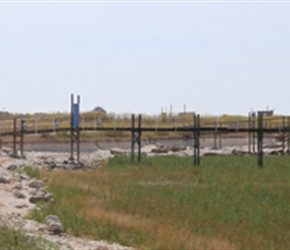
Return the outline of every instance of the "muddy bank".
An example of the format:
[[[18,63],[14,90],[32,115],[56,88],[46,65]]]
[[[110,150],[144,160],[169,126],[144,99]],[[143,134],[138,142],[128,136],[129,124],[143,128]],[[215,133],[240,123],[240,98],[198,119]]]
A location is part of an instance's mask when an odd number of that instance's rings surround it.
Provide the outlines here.
[[[70,142],[25,142],[24,145],[24,151],[29,152],[33,151],[38,152],[44,152],[42,151],[51,152],[70,152]],[[108,150],[112,148],[120,148],[128,151],[131,147],[131,141],[117,141],[110,141],[88,142],[81,142],[80,147],[81,152],[89,153],[98,150]],[[176,145],[183,147],[193,147],[193,139],[153,139],[149,140],[145,138],[142,142],[142,147],[149,145],[156,144],[160,144],[165,146],[169,146]],[[248,137],[238,137],[236,138],[222,138],[221,143],[221,147],[232,147],[236,146],[239,147],[248,145]],[[201,148],[206,147],[214,147],[214,138],[200,138],[200,144]],[[272,138],[264,138],[264,145],[272,145],[276,143],[276,139]],[[216,146],[219,147],[220,145],[220,141],[218,137],[216,141]],[[12,143],[5,143],[4,146],[12,147]],[[257,140],[256,143],[257,146]]]

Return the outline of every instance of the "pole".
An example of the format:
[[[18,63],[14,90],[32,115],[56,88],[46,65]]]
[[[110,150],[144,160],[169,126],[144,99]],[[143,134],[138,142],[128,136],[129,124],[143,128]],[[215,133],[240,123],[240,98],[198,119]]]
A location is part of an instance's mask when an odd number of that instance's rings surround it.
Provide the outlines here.
[[[217,119],[216,117],[215,123],[214,138],[214,143],[213,148],[216,149],[217,149]]]
[[[200,152],[199,143],[200,129],[199,131],[200,123],[200,116],[195,114],[193,115],[194,123],[194,127],[193,125],[194,133],[194,166],[199,166],[200,164]]]
[[[258,112],[258,165],[261,169],[263,166],[263,114],[262,112]]]
[[[131,163],[134,163],[134,154],[135,138],[135,116],[136,115],[132,114],[131,123],[132,121],[131,134]]]
[[[197,141],[197,135],[196,131],[197,133],[196,128],[197,124],[196,119],[196,114],[194,114],[193,117],[193,125],[194,141],[194,166],[197,166],[197,153],[196,149]]]
[[[71,126],[70,130],[71,138],[71,146],[70,144],[71,153],[70,160],[72,161],[74,160],[73,153],[74,145],[73,147],[74,140],[73,136],[74,137],[73,121],[73,108],[74,100],[74,96],[75,95],[71,94]]]
[[[20,150],[22,159],[24,157],[23,150],[24,146],[23,148],[24,138],[24,132],[25,120],[22,119],[21,122],[21,126],[20,141]]]
[[[252,139],[253,153],[255,153],[256,152],[255,147],[256,149],[255,140],[255,132],[253,132],[252,135],[253,136]],[[252,113],[252,127],[254,130],[256,126],[255,122],[256,118],[256,114],[254,113]]]
[[[282,131],[283,129],[282,136],[282,153],[284,156],[285,150],[285,142],[286,138],[285,127],[285,118],[284,116],[280,119],[282,119]]]
[[[17,131],[16,132],[17,128],[17,119],[14,119],[13,122],[13,157],[16,157],[17,155],[16,145],[16,141]]]
[[[222,132],[220,132],[219,135],[219,148],[222,149]],[[222,124],[219,119],[219,127],[222,128]]]
[[[77,127],[77,162],[79,162],[80,158],[80,129],[81,128]],[[77,98],[77,102],[79,108],[80,106],[80,97],[78,94]]]
[[[200,136],[200,115],[197,115],[197,152],[198,160],[197,162],[199,167],[200,164],[200,144],[199,140]]]
[[[289,129],[290,123],[290,118],[288,115],[287,120],[287,154],[289,157],[289,153],[290,141],[290,132],[289,134],[290,130],[289,132],[290,127]]]
[[[141,160],[141,132],[142,134],[141,126],[142,118],[141,114],[139,114],[138,121],[138,161],[140,164]]]
[[[251,153],[251,131],[252,127],[251,124],[252,126],[251,116],[251,112],[249,112],[248,119],[248,130],[249,128],[248,137],[248,152]]]

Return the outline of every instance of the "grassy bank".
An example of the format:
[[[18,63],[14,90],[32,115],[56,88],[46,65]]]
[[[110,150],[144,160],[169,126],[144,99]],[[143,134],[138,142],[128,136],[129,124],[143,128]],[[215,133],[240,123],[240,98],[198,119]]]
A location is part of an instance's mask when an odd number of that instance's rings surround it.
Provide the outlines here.
[[[0,250],[6,250],[10,249],[17,250],[28,250],[26,249],[40,250],[42,249],[36,241],[29,241],[25,236],[23,232],[16,230],[9,229],[9,228],[1,224],[0,229]]]
[[[44,206],[42,210],[33,212],[32,216],[38,220],[43,220],[47,214],[55,214],[59,215],[67,232],[96,239],[104,239],[139,248],[156,249],[290,249],[289,225],[290,183],[289,177],[290,171],[289,158],[284,157],[276,158],[266,158],[264,169],[258,169],[256,165],[256,157],[217,156],[217,157],[202,157],[202,167],[196,168],[192,167],[192,158],[166,157],[145,158],[141,164],[130,165],[128,157],[117,157],[111,160],[107,166],[101,169],[76,171],[60,171],[43,174],[49,179],[49,186],[55,197],[55,203]]]

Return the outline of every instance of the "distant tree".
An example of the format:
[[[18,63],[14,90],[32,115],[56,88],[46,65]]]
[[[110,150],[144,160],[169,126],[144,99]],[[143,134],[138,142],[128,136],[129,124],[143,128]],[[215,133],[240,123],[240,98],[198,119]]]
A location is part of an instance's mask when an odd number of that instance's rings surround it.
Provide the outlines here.
[[[98,106],[96,107],[91,111],[95,112],[102,113],[107,113],[106,110],[101,107]]]

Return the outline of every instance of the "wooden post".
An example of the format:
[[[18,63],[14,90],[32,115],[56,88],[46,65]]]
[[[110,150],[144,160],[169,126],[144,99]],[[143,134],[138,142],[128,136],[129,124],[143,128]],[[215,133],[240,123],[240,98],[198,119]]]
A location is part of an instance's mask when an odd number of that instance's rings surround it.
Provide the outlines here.
[[[214,138],[214,143],[213,148],[216,149],[217,149],[217,125],[218,127],[217,122],[217,117],[215,123]]]
[[[285,127],[285,118],[284,116],[280,119],[282,119],[282,152],[283,156],[285,152],[285,142],[286,138]]]
[[[77,146],[76,144],[77,148],[77,162],[79,162],[80,158],[80,128],[78,127],[75,129],[77,130],[76,132],[76,136]],[[80,97],[78,94],[77,99],[77,103],[80,109]],[[83,126],[85,126],[84,124]]]
[[[289,125],[290,127],[290,118],[288,115],[287,120],[287,154],[289,157],[289,153],[290,141],[290,133],[289,128],[290,130]]]
[[[199,156],[200,156],[199,141],[199,125],[200,127],[199,115],[194,114],[193,116],[194,124],[193,128],[194,136],[194,166],[198,166],[200,165],[200,161]]]
[[[25,124],[25,120],[22,119],[21,122],[21,126],[20,141],[20,150],[22,159],[24,156],[24,152],[23,154],[24,148],[24,144],[23,146],[24,142],[24,136]]]
[[[197,164],[198,162],[198,166],[200,166],[200,140],[199,142],[200,134],[200,115],[197,115],[197,147],[198,159]]]
[[[131,131],[131,163],[134,163],[134,154],[135,138],[135,116],[133,113],[131,119],[132,124]]]
[[[248,116],[248,130],[249,128],[248,135],[248,153],[251,153],[251,134],[252,124],[251,115],[252,117],[251,111]]]
[[[197,124],[196,119],[196,114],[194,114],[193,117],[193,125],[194,141],[194,148],[193,146],[194,154],[194,166],[198,165],[197,164],[197,158],[196,143],[197,139],[196,130],[197,125],[196,122]]]
[[[142,118],[141,114],[139,114],[138,121],[138,137],[137,141],[138,145],[138,161],[140,164],[141,160],[141,132],[142,134],[141,126]]]
[[[253,153],[257,152],[256,151],[255,138],[255,132],[253,132],[252,135],[253,136],[252,139]],[[254,130],[256,126],[255,122],[256,118],[256,114],[254,113],[252,113],[252,126],[253,130]]]
[[[258,113],[258,165],[261,169],[263,166],[263,113],[259,112]]]
[[[13,122],[13,157],[16,157],[17,155],[16,143],[17,131],[16,132],[17,128],[17,119],[14,119]]]
[[[222,149],[222,132],[220,132],[219,135],[219,148]],[[221,129],[222,125],[222,124],[219,120],[219,126]]]
[[[71,136],[70,140],[71,138],[70,142],[71,142],[70,148],[71,154],[69,159],[72,161],[74,160],[73,153],[74,147],[73,143],[74,145],[74,135],[73,120],[73,112],[74,106],[73,108],[74,102],[74,96],[75,95],[71,94],[71,123],[70,132]]]

